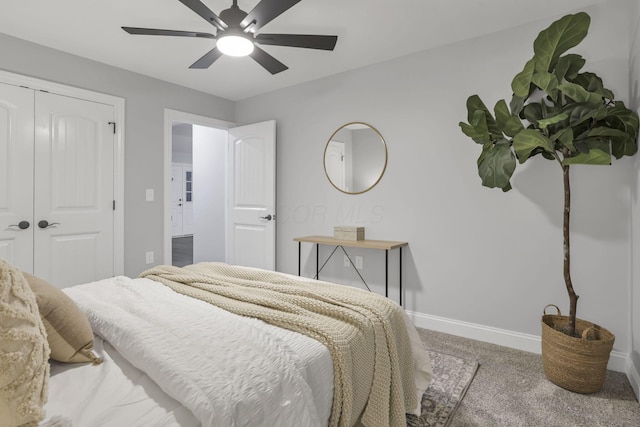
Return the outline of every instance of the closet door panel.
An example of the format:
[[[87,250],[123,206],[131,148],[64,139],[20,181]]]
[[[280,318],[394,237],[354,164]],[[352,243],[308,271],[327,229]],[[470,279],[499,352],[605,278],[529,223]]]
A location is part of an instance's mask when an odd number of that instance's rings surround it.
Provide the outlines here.
[[[36,127],[35,144],[35,232],[35,273],[50,280],[58,286],[64,287],[113,276],[114,267],[113,262],[113,201],[114,135],[110,124],[114,119],[113,106],[47,93],[36,93],[35,122]]]
[[[0,83],[0,257],[15,265],[23,271],[33,272],[33,239],[34,225],[32,220],[33,212],[33,125],[34,95],[32,90]]]

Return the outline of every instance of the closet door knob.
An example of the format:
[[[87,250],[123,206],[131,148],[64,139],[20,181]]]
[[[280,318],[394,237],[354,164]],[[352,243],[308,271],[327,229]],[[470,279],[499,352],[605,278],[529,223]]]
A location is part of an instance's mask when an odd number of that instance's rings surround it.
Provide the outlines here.
[[[27,221],[22,221],[17,224],[11,225],[8,226],[11,227],[17,227],[22,230],[28,229],[30,227],[30,223]]]
[[[38,227],[42,229],[46,229],[47,228],[55,225],[59,225],[60,224],[56,222],[52,223],[48,223],[48,221],[46,220],[42,220],[38,222]]]

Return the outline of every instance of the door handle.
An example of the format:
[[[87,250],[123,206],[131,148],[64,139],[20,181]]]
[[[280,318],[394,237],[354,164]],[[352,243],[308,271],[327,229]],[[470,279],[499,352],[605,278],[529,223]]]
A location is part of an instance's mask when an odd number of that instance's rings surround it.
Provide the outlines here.
[[[7,226],[10,227],[17,227],[22,230],[28,229],[30,227],[30,223],[27,221],[21,221],[17,224]]]
[[[52,223],[48,223],[48,221],[46,220],[42,220],[38,222],[38,227],[42,229],[45,229],[51,227],[51,226],[60,225],[60,224],[56,222]]]
[[[258,218],[265,221],[271,221],[273,218],[275,221],[275,214],[273,217],[270,213],[269,215],[261,217]]]

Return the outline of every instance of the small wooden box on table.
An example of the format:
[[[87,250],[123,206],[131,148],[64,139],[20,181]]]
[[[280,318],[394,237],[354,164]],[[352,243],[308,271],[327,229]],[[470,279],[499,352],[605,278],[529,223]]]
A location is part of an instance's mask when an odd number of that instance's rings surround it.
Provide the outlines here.
[[[316,274],[315,279],[319,279],[319,273],[339,247],[341,248],[351,263],[356,272],[367,288],[368,286],[363,278],[355,267],[344,247],[385,250],[385,296],[388,297],[388,265],[389,251],[393,249],[398,249],[399,257],[399,305],[402,305],[402,247],[407,246],[409,242],[378,240],[349,240],[339,239],[329,236],[316,236],[295,237],[293,240],[298,242],[298,276],[301,276],[301,246],[302,242],[311,243],[316,245]],[[329,256],[321,266],[319,261],[319,245],[335,246],[333,250]]]

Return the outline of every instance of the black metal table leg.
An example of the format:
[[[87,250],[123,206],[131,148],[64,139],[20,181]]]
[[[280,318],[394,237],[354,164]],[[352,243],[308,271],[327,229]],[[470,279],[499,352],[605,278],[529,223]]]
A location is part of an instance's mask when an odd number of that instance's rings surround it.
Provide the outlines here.
[[[316,279],[319,280],[319,244],[316,244]]]
[[[402,256],[402,247],[399,247],[399,297],[399,305],[402,306]]]
[[[385,297],[389,298],[388,297],[388,252],[390,251],[386,250],[385,251]]]
[[[298,276],[301,276],[301,243],[299,240],[298,245]]]

